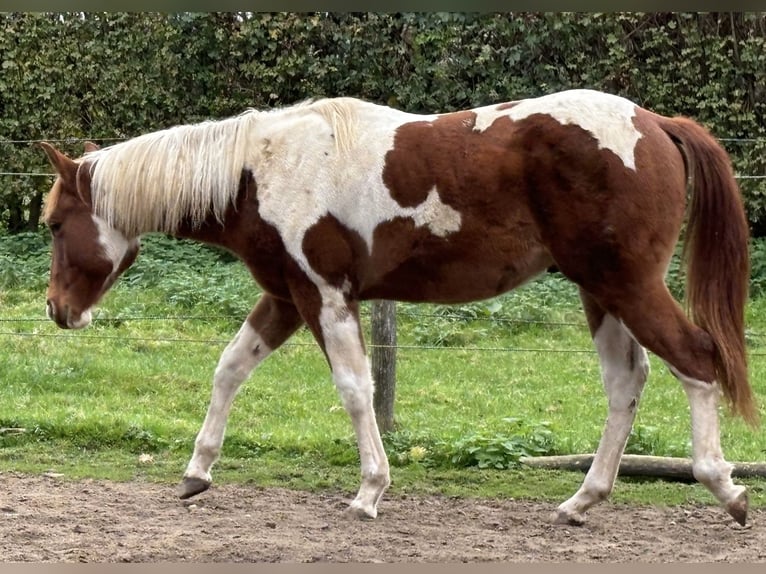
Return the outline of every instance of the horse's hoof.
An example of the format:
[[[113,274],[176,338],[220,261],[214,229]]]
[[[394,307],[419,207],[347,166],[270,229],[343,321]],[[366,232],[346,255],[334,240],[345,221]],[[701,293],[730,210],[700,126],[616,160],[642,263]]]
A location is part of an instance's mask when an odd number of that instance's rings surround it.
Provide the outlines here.
[[[571,514],[563,509],[558,509],[553,512],[550,519],[553,524],[575,526],[582,526],[585,522],[585,514]]]
[[[363,520],[367,521],[376,519],[377,512],[374,508],[372,511],[367,510],[357,506],[351,505],[345,509],[344,514],[345,517],[352,520]]]
[[[196,477],[184,477],[177,490],[177,494],[180,499],[187,499],[203,492],[209,488],[211,484],[210,481],[201,479]]]
[[[747,521],[748,508],[749,504],[747,491],[743,489],[741,493],[728,503],[726,504],[725,508],[730,515],[742,526],[745,526]]]

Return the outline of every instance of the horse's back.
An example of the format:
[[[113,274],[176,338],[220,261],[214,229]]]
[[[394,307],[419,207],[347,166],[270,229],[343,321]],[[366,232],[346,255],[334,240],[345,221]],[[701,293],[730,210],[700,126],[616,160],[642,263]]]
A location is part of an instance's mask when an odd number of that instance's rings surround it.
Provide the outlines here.
[[[310,143],[302,136],[279,158],[282,173],[256,172],[261,213],[281,231],[289,251],[321,276],[334,282],[351,281],[359,297],[367,297],[447,302],[491,297],[512,288],[554,264],[580,284],[622,280],[648,273],[663,273],[678,237],[684,209],[685,172],[683,158],[669,137],[655,124],[653,115],[625,99],[587,90],[574,90],[539,98],[443,114],[419,116],[351,99],[344,99],[343,114],[313,133],[318,137]],[[345,126],[343,147],[335,138],[341,126]]]
[[[684,213],[686,177],[683,158],[669,137],[654,122],[652,114],[621,98],[585,91],[575,91],[548,97],[446,114],[429,122],[410,122],[397,128],[391,148],[385,152],[380,193],[393,197],[400,205],[420,206],[435,192],[441,202],[459,214],[460,226],[442,238],[418,226],[418,221],[388,221],[381,225],[372,253],[372,295],[408,295],[406,285],[419,284],[414,290],[432,300],[438,291],[447,300],[497,295],[518,285],[553,264],[583,286],[605,281],[620,282],[647,275],[663,275],[676,242]],[[404,253],[399,262],[385,253]]]

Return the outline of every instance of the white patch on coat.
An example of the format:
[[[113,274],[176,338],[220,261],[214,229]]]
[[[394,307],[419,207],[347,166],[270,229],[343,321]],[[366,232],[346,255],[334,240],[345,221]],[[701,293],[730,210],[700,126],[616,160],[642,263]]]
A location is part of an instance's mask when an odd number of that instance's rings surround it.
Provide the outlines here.
[[[599,149],[608,149],[617,155],[628,168],[635,170],[634,150],[637,142],[642,136],[632,122],[637,107],[634,103],[621,97],[590,90],[566,90],[565,91],[532,99],[522,100],[510,108],[500,109],[496,106],[487,106],[476,110],[477,116],[474,131],[483,131],[490,127],[498,118],[508,117],[514,121],[522,120],[534,114],[546,114],[563,125],[571,124],[576,125],[587,131],[598,141]]]
[[[302,243],[306,232],[324,216],[331,215],[347,228],[357,232],[364,240],[368,249],[372,252],[374,231],[382,223],[398,218],[411,218],[417,227],[425,227],[434,235],[445,238],[460,229],[461,217],[459,212],[442,202],[437,189],[432,188],[422,203],[413,207],[402,207],[391,195],[383,180],[385,156],[394,146],[394,138],[397,128],[409,122],[430,122],[439,116],[416,115],[360,101],[346,111],[352,114],[357,138],[344,151],[336,148],[333,126],[320,116],[305,116],[290,122],[288,130],[275,114],[272,126],[267,116],[259,128],[262,143],[246,167],[252,171],[256,182],[260,216],[278,229],[288,251],[311,277],[315,278],[302,251]]]
[[[415,208],[402,208],[401,212],[409,212],[407,216],[411,217],[418,227],[428,227],[432,234],[441,237],[445,237],[450,234],[456,232],[460,229],[461,219],[460,213],[451,207],[441,202],[436,187],[433,187],[424,202]]]

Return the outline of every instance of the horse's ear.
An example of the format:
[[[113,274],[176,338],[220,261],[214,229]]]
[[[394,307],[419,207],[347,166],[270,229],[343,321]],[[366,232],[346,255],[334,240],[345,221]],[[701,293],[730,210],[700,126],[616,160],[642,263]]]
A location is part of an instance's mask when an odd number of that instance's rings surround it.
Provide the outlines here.
[[[61,152],[52,145],[43,141],[40,144],[47,156],[52,166],[60,177],[70,181],[74,181],[78,166],[76,162]]]
[[[78,170],[80,164],[73,160],[50,144],[43,141],[40,144],[59,177],[73,187],[84,203],[91,206],[91,196],[89,187],[90,179],[88,170]],[[80,176],[78,179],[78,172]]]
[[[84,141],[84,153],[88,153],[101,149],[100,146],[93,142],[88,141]]]
[[[77,193],[85,204],[92,207],[92,198],[90,189],[91,181],[90,169],[79,169],[76,173],[76,185]]]

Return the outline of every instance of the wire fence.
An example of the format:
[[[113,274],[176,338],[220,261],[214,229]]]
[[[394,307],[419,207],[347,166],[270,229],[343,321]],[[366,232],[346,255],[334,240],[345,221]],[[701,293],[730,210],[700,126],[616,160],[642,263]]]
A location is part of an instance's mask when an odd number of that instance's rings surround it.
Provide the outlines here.
[[[224,345],[229,343],[230,339],[160,336],[140,336],[119,334],[93,333],[67,333],[52,325],[49,319],[41,317],[0,317],[0,324],[25,323],[40,323],[51,324],[51,332],[0,330],[0,337],[33,337],[79,340],[114,340],[150,343],[167,343]],[[596,354],[596,349],[487,346],[445,344],[411,344],[379,345],[367,343],[367,348],[390,348],[408,351],[456,351],[502,353],[531,353]],[[470,317],[458,314],[420,313],[406,312],[409,318],[444,318],[474,322],[485,322],[522,325],[526,326],[535,325],[551,330],[572,327],[587,329],[585,322],[569,321],[554,321],[510,318]],[[199,322],[208,322],[224,320],[243,320],[242,317],[231,315],[150,315],[139,316],[94,317],[92,322],[119,324],[130,321]],[[316,347],[316,343],[289,341],[282,346],[287,347]],[[751,339],[766,338],[766,333],[759,333],[748,331],[746,336]],[[751,351],[747,354],[751,357],[766,357],[766,352]],[[364,317],[370,313],[361,313]]]
[[[147,337],[127,335],[92,334],[82,333],[72,334],[64,332],[16,331],[0,330],[0,336],[32,337],[95,340],[118,340],[140,342],[197,344],[219,345],[228,343],[229,339],[183,337]],[[593,349],[563,349],[489,346],[469,346],[413,344],[377,345],[367,343],[367,348],[394,348],[398,350],[420,351],[433,350],[458,350],[474,352],[544,352],[567,353],[596,353]],[[152,322],[160,321],[167,322],[208,322],[226,320],[243,320],[242,317],[231,315],[132,315],[111,317],[94,317],[92,323],[122,323],[130,321],[139,322],[143,321]],[[459,314],[441,313],[417,313],[407,312],[408,317],[425,318],[440,318],[454,320],[486,321],[505,324],[536,325],[550,328],[573,327],[586,328],[585,322],[551,321],[503,318],[467,317]],[[0,323],[50,323],[49,319],[42,317],[0,317]],[[316,343],[293,342],[288,342],[283,346],[315,347]],[[369,313],[363,311],[362,316],[368,317]]]
[[[574,321],[556,321],[499,317],[491,317],[470,315],[457,313],[439,313],[417,312],[407,311],[406,316],[413,317],[442,318],[447,319],[469,321],[483,321],[496,323],[551,326],[565,326],[586,327],[586,323]],[[206,321],[229,320],[243,320],[242,316],[236,315],[128,315],[115,317],[95,317],[92,322],[157,321]],[[6,318],[0,317],[0,323],[7,322],[43,322],[47,323],[49,319],[41,317],[20,317]],[[363,316],[370,316],[364,308],[359,314]]]
[[[0,336],[11,335],[27,337],[60,338],[82,340],[113,340],[154,343],[222,344],[227,344],[229,339],[204,339],[180,337],[148,337],[96,334],[89,335],[85,334],[69,335],[62,333],[49,333],[0,331]],[[553,353],[595,354],[595,349],[561,349],[539,348],[503,347],[463,346],[417,345],[413,344],[383,345],[366,343],[367,348],[392,348],[397,350],[424,351],[436,350],[445,351],[492,352],[527,352],[534,353],[538,352]],[[283,347],[317,347],[317,343],[301,342],[286,342]]]

